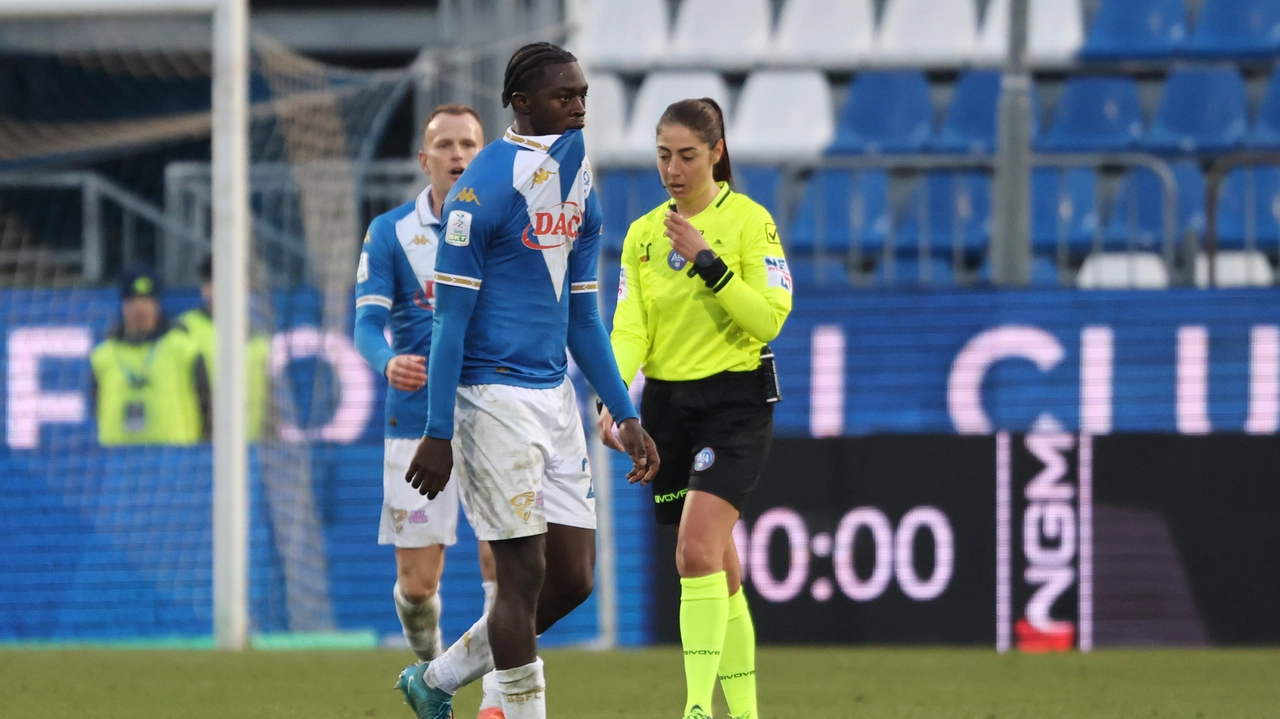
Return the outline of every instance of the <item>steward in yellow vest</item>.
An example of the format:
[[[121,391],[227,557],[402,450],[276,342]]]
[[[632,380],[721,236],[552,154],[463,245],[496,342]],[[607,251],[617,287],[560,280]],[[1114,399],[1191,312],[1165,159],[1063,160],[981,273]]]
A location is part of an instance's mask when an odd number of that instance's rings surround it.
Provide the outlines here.
[[[159,281],[150,270],[136,269],[125,273],[122,283],[122,321],[91,354],[93,381],[91,393],[98,427],[99,443],[105,446],[134,445],[191,445],[202,441],[208,426],[210,394],[207,372],[197,347],[186,332],[171,326],[164,316],[158,301]]]

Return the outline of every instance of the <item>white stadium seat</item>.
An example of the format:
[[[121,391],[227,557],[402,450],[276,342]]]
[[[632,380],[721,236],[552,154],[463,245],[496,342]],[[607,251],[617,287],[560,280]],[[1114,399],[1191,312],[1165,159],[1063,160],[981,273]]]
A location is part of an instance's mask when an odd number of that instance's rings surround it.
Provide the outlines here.
[[[668,65],[679,67],[711,67],[728,70],[748,70],[767,56],[771,31],[771,12],[769,0],[682,0],[666,60]]]
[[[855,66],[871,57],[874,50],[875,12],[872,0],[788,0],[782,11],[774,39],[770,62],[778,64],[816,66],[827,68],[846,69]]]
[[[669,20],[667,0],[585,0],[583,10],[583,27],[579,42],[571,48],[588,69],[644,70],[660,62],[666,51]]]
[[[956,65],[968,62],[973,56],[977,41],[977,9],[975,0],[887,0],[883,13],[877,38],[878,60],[896,64]]]
[[[1169,284],[1167,267],[1159,254],[1147,252],[1094,252],[1086,258],[1077,277],[1077,287],[1081,289],[1166,289]]]
[[[1028,57],[1031,62],[1042,64],[1058,64],[1073,61],[1084,42],[1084,14],[1080,0],[1031,0],[1029,11]],[[984,62],[997,63],[1003,60],[1007,54],[1009,26],[1010,0],[989,0],[978,46],[977,58]]]
[[[655,72],[649,74],[642,83],[635,99],[628,131],[618,159],[629,164],[650,165],[656,161],[655,132],[656,124],[667,107],[677,101],[690,98],[710,97],[718,102],[726,114],[726,123],[730,125],[729,91],[722,77],[715,72]]]
[[[1215,276],[1215,287],[1222,288],[1269,287],[1275,283],[1275,274],[1265,255],[1257,251],[1218,251],[1214,262]],[[1196,257],[1194,269],[1195,284],[1201,288],[1209,287],[1209,262],[1206,254],[1202,253]]]
[[[626,104],[625,89],[620,79],[615,74],[588,74],[587,118],[584,133],[589,158],[595,163],[609,163],[619,151],[623,143],[626,123]]]
[[[831,91],[824,74],[817,70],[774,71],[756,71],[747,80],[738,101],[728,140],[732,158],[750,162],[773,163],[818,157],[835,136]]]

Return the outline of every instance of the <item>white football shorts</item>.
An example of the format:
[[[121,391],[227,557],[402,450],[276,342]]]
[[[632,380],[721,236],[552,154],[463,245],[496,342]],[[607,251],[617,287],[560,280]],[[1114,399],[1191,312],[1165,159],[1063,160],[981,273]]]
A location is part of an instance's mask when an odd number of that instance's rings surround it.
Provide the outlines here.
[[[459,506],[459,490],[456,472],[441,493],[433,500],[429,500],[405,480],[405,474],[419,444],[419,439],[384,439],[384,498],[378,540],[379,544],[391,544],[403,548],[419,548],[438,545],[450,546],[455,545]]]
[[[591,529],[596,527],[595,502],[584,431],[572,383],[567,381],[552,389],[533,389],[493,384],[460,386],[457,396],[454,439],[455,471],[464,507],[478,539],[492,541],[544,534],[548,523]]]

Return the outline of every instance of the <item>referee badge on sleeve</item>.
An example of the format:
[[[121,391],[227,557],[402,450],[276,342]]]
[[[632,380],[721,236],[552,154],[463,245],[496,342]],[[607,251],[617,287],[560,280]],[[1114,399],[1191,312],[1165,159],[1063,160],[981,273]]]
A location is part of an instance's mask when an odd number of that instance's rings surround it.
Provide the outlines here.
[[[764,262],[766,271],[768,287],[780,287],[788,292],[792,292],[792,277],[785,259],[776,257],[765,257]]]
[[[627,276],[625,267],[620,269],[618,290],[617,295],[617,301],[621,301],[626,300],[628,295]]]

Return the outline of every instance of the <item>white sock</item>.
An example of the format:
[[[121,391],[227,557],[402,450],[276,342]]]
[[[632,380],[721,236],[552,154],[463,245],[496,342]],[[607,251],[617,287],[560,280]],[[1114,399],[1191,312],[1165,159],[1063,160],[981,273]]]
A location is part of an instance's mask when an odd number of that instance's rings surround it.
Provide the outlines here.
[[[484,604],[484,614],[489,614],[492,608],[496,595],[496,591],[497,585],[496,581],[482,581],[482,587],[485,599]]]
[[[492,670],[484,675],[482,682],[483,692],[480,706],[481,710],[489,708],[502,708],[501,695],[496,678]],[[482,586],[485,598],[484,611],[487,616],[491,611],[496,594],[497,581],[483,581]]]
[[[430,661],[442,652],[442,644],[439,625],[442,606],[438,591],[421,604],[412,603],[405,595],[397,582],[392,591],[397,613],[401,623],[404,635],[412,651],[423,661]]]
[[[460,688],[475,681],[493,669],[493,661],[489,641],[487,626],[488,614],[480,618],[469,630],[443,653],[430,663],[424,677],[428,685],[454,695]]]
[[[543,662],[539,657],[533,663],[511,669],[494,671],[502,696],[502,707],[506,719],[546,719],[545,698],[545,683],[543,673]]]

